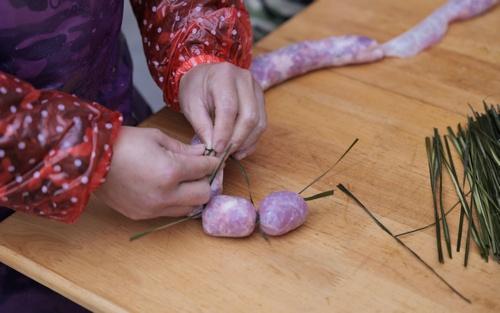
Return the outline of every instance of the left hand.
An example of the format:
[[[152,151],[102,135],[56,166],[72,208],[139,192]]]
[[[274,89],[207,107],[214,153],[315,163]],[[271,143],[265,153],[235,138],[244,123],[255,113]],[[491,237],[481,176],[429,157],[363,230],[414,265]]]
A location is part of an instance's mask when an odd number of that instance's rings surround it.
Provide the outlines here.
[[[208,156],[202,156],[204,149],[203,145],[185,145],[156,129],[152,129],[123,126],[113,148],[113,153],[111,165],[105,182],[94,193],[110,207],[128,217],[135,220],[153,218],[161,216],[184,216],[188,214],[195,208],[208,202],[211,196],[211,189],[208,177],[215,169],[219,163],[219,159]]]
[[[209,148],[214,148],[218,154],[222,153],[228,145],[233,144],[230,152],[236,159],[241,159],[252,153],[256,148],[257,141],[267,126],[267,120],[263,92],[260,86],[253,78],[249,71],[227,63],[219,63],[215,64],[199,64],[185,74],[181,79],[179,93],[180,107],[185,116],[189,120],[195,131]]]

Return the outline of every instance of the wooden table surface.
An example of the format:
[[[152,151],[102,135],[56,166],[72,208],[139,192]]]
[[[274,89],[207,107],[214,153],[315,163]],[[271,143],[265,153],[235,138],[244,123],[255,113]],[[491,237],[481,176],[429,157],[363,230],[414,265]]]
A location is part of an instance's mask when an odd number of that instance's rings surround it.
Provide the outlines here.
[[[302,228],[286,236],[265,241],[260,235],[238,240],[212,238],[203,234],[199,221],[192,221],[131,243],[127,240],[131,234],[167,220],[163,219],[141,222],[130,221],[93,199],[76,225],[66,225],[17,213],[0,225],[0,260],[88,308],[100,312],[408,312],[500,312],[500,266],[494,262],[484,263],[473,250],[468,268],[462,267],[463,253],[457,253],[443,265],[437,262],[434,229],[402,239],[471,300],[472,304],[465,303],[383,232],[348,198],[338,191],[334,197],[312,202],[310,218]],[[437,46],[410,60],[388,59],[376,64],[324,70],[289,82],[266,93],[269,126],[256,153],[244,161],[257,200],[274,190],[298,190],[330,165],[357,136],[361,142],[334,171],[310,190],[310,194],[344,183],[394,232],[402,232],[432,222],[433,214],[423,139],[436,127],[441,129],[465,120],[469,103],[478,108],[485,97],[498,103],[500,90],[500,42],[498,38],[500,12],[498,8],[482,17],[452,26],[445,40]],[[407,29],[444,1],[426,0],[351,0],[318,1],[257,45],[256,52],[268,51],[296,41],[350,33],[360,33],[384,41]],[[164,110],[147,121],[146,126],[157,127],[172,135],[187,141],[192,133],[186,121],[179,115]],[[225,193],[246,195],[245,184],[234,164],[228,164],[225,179]],[[450,214],[452,240],[456,242],[457,213]],[[455,201],[450,184],[446,184],[448,208]]]

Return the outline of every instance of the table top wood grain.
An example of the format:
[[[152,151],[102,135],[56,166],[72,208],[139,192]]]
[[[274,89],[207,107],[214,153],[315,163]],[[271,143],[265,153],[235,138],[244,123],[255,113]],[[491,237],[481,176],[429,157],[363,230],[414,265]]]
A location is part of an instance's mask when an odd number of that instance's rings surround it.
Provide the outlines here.
[[[476,250],[472,251],[468,269],[462,266],[463,252],[457,253],[443,265],[438,263],[433,228],[402,239],[473,302],[466,304],[372,222],[364,212],[342,193],[337,192],[335,197],[310,202],[311,215],[304,226],[288,235],[266,242],[258,233],[247,239],[217,239],[204,235],[199,221],[191,221],[131,243],[127,240],[132,233],[168,221],[164,219],[138,222],[128,220],[93,199],[76,225],[66,225],[17,213],[0,224],[0,260],[95,312],[466,312],[499,312],[500,265],[482,262]],[[244,160],[257,201],[276,189],[299,190],[328,167],[356,137],[361,141],[332,173],[313,186],[308,194],[332,188],[340,182],[348,186],[395,234],[433,222],[433,214],[424,141],[435,126],[441,129],[465,121],[469,103],[479,109],[484,98],[498,103],[500,98],[500,42],[498,38],[500,12],[498,8],[481,17],[451,26],[445,41],[416,57],[408,59],[389,59],[374,64],[323,70],[288,82],[266,93],[269,126],[255,154]],[[319,0],[256,45],[255,53],[269,51],[296,41],[352,33],[365,34],[383,42],[412,26],[444,1],[428,0],[397,1],[393,0]],[[181,115],[163,110],[145,122],[143,126],[160,128],[170,135],[188,141],[193,132]],[[228,163],[225,177],[225,194],[246,195],[246,186],[235,165]],[[445,206],[450,207],[456,200],[450,184],[446,184]],[[452,240],[456,242],[457,211],[450,214]]]

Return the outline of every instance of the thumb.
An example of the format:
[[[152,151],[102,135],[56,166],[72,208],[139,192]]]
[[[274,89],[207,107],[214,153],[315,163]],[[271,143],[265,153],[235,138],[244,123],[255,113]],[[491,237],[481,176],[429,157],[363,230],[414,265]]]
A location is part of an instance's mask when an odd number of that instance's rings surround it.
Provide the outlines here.
[[[172,138],[160,131],[155,132],[155,139],[158,144],[167,150],[176,153],[188,155],[202,155],[205,149],[204,145],[200,144],[192,145],[188,145],[181,142],[173,138]]]

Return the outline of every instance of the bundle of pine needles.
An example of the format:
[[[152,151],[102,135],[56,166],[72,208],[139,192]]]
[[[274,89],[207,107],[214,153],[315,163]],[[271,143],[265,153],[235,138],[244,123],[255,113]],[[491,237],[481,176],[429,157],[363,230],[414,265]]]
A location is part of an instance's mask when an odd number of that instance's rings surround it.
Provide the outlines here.
[[[462,243],[462,234],[466,223],[464,266],[467,266],[470,248],[471,236],[476,244],[483,259],[488,260],[491,253],[494,260],[500,261],[500,117],[500,105],[489,105],[484,103],[485,113],[478,113],[471,108],[473,115],[468,118],[466,128],[459,124],[455,133],[451,127],[447,127],[447,135],[441,136],[436,128],[432,137],[427,137],[425,141],[427,151],[434,212],[438,257],[440,262],[444,263],[443,251],[441,235],[442,230],[448,256],[452,257],[450,233],[446,216],[443,206],[443,173],[445,168],[449,175],[460,204],[460,212],[456,251],[460,251]],[[455,166],[457,159],[462,164],[463,172],[460,179]],[[454,147],[458,155],[454,161],[450,146]]]

